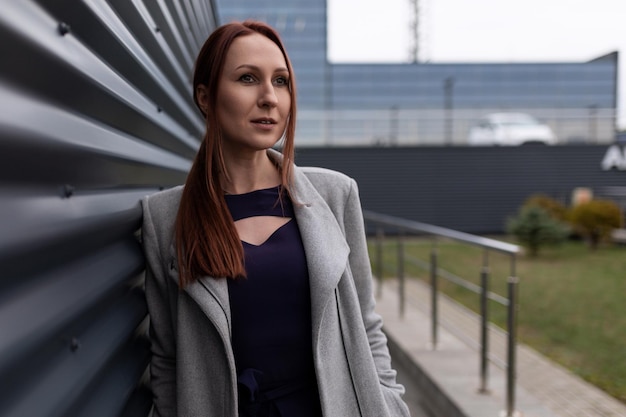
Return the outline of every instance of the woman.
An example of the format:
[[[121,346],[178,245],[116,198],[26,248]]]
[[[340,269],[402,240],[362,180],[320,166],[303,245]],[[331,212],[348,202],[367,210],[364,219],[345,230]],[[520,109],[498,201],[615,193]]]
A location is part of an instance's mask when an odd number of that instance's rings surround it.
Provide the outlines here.
[[[263,23],[249,21],[224,25],[211,34],[197,57],[194,79],[195,102],[206,119],[207,131],[184,187],[178,187],[144,198],[143,242],[147,260],[146,295],[151,322],[150,333],[152,345],[151,378],[156,416],[269,416],[296,417],[409,416],[401,397],[405,389],[395,381],[380,317],[374,313],[371,274],[356,183],[340,173],[322,169],[298,168],[293,163],[296,105],[294,72],[277,32]],[[271,149],[282,138],[282,154]]]

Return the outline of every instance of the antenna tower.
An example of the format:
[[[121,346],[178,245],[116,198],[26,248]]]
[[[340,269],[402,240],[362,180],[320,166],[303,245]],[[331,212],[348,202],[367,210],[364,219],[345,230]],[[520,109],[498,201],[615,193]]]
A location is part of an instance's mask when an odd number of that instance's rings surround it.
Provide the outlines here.
[[[411,21],[409,25],[411,37],[411,43],[409,53],[409,59],[414,63],[420,62],[419,61],[419,0],[409,0],[411,5],[412,17]]]

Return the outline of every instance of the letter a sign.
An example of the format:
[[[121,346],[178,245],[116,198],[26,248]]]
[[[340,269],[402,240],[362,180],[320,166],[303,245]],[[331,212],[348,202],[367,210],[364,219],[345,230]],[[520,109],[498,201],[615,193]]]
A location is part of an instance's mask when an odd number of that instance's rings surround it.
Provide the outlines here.
[[[607,150],[601,163],[602,169],[606,171],[616,168],[618,170],[626,170],[626,148],[621,148],[617,145],[611,145]]]

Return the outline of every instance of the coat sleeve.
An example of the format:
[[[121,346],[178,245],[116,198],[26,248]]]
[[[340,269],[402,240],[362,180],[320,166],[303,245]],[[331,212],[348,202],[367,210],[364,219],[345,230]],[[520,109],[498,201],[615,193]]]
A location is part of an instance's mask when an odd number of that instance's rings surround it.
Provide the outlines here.
[[[391,360],[387,344],[387,339],[382,330],[382,319],[375,311],[375,301],[373,291],[373,280],[368,252],[362,211],[356,182],[351,178],[350,192],[347,199],[343,218],[346,238],[350,248],[349,262],[358,296],[365,328],[371,351],[375,364],[382,392],[391,416],[396,417],[409,417],[410,413],[407,406],[401,398],[405,391],[403,386],[396,382],[396,372],[391,365]]]
[[[142,199],[143,215],[142,240],[144,253],[146,261],[145,282],[145,292],[150,322],[149,333],[151,344],[150,383],[153,395],[153,417],[175,417],[177,413],[176,396],[175,338],[172,317],[172,295],[177,290],[175,282],[169,278],[167,273],[169,265],[164,264],[162,249],[163,242],[159,242],[156,230],[159,225],[154,224],[149,205],[149,197]]]

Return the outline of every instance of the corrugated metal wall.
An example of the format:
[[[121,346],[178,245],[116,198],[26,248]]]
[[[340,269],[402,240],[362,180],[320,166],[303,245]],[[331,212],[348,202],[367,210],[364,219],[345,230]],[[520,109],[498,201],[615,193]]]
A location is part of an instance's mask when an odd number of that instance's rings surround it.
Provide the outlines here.
[[[136,234],[141,222],[140,197],[159,189],[183,182],[203,130],[203,123],[191,100],[190,79],[195,53],[217,23],[212,1],[203,0],[2,0],[0,15],[0,266],[0,416],[147,416],[150,404],[149,394],[143,384],[147,370],[146,312],[141,285],[143,260]]]
[[[296,150],[296,163],[302,166],[309,165],[325,167],[342,171],[356,179],[359,185],[363,207],[369,210],[472,233],[500,233],[504,231],[507,218],[515,214],[526,198],[535,193],[544,193],[566,204],[570,204],[572,192],[578,187],[590,187],[596,197],[609,198],[624,206],[626,202],[626,147],[592,145],[537,146],[530,145],[517,147],[465,147],[459,146],[421,147],[339,148],[300,148]],[[602,163],[609,149],[621,156],[613,169],[603,170]]]

